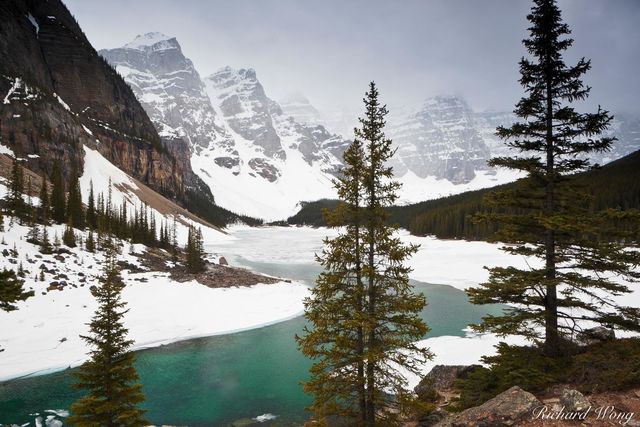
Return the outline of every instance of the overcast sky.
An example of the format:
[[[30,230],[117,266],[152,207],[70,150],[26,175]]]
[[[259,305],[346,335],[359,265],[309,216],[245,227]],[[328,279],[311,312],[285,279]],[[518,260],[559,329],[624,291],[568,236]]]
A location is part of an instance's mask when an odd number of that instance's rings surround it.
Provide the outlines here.
[[[63,0],[78,20],[90,40],[97,49],[122,46],[139,34],[156,31],[177,37],[185,55],[191,58],[203,78],[224,65],[254,68],[268,95],[276,100],[292,92],[303,92],[321,111],[358,108],[368,82],[374,79],[379,85],[384,101],[391,105],[412,105],[438,93],[463,95],[475,109],[511,110],[522,93],[518,84],[517,62],[524,53],[521,41],[526,35],[526,15],[532,3],[526,0],[337,0],[309,1],[301,0]],[[640,112],[640,0],[560,0],[559,4],[576,40],[566,57],[573,60],[582,56],[592,59],[593,67],[586,80],[593,88],[591,101],[613,111]]]

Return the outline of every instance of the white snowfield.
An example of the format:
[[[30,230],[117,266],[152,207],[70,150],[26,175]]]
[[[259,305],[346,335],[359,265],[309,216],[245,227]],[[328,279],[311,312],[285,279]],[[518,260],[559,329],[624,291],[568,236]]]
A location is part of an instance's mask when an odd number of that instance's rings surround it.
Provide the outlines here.
[[[10,225],[9,218],[5,218],[5,231],[1,234],[6,244],[0,246],[0,250],[16,248],[19,261],[27,271],[25,288],[35,290],[35,295],[19,305],[19,310],[11,312],[0,311],[0,346],[5,350],[0,353],[0,381],[37,373],[45,373],[77,365],[85,361],[88,348],[79,336],[88,332],[88,323],[97,306],[89,288],[98,283],[104,257],[101,253],[91,254],[79,248],[70,249],[63,262],[53,259],[54,255],[41,255],[37,246],[25,242],[27,228],[16,224]],[[122,274],[126,284],[122,299],[127,302],[129,311],[125,317],[125,325],[130,329],[129,337],[135,341],[134,349],[156,346],[190,338],[235,332],[267,325],[297,316],[303,311],[302,301],[309,293],[307,287],[300,283],[280,283],[240,288],[209,288],[194,281],[181,283],[171,280],[166,273],[148,272],[126,273]],[[35,280],[42,264],[49,270],[56,269],[67,277],[60,279],[68,283],[64,290],[52,290],[46,293],[46,288],[57,274],[45,273],[46,282]],[[141,252],[143,245],[124,245],[121,260],[137,265],[137,259],[130,252]],[[62,235],[64,226],[53,226],[48,228],[51,240]],[[0,268],[17,269],[18,265],[10,262],[9,257],[3,256],[0,260]]]
[[[98,195],[102,194],[106,201],[109,191],[109,181],[111,181],[111,191],[112,203],[115,208],[119,208],[123,202],[127,202],[129,219],[133,217],[134,209],[139,208],[141,203],[140,199],[135,192],[139,188],[135,180],[110,162],[96,150],[83,145],[85,154],[84,161],[84,174],[79,178],[83,202],[88,203],[91,184],[93,187],[95,200],[97,205]],[[188,230],[188,224],[201,228],[204,241],[213,242],[229,239],[228,235],[218,230],[203,225],[181,215],[177,219],[177,240],[182,245],[187,242]],[[160,229],[160,224],[166,220],[169,226],[173,226],[173,216],[162,214],[155,209],[151,208],[151,212],[155,217],[157,228]]]

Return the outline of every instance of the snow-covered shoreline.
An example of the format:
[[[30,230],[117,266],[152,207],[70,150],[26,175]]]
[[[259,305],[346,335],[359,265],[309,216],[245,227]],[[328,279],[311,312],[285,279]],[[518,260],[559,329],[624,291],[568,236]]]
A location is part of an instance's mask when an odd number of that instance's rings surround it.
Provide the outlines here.
[[[232,333],[265,326],[293,318],[303,313],[303,299],[309,295],[308,287],[301,283],[280,283],[242,288],[208,288],[195,282],[179,283],[172,281],[165,272],[124,273],[127,286],[123,295],[131,310],[125,320],[137,350],[199,337]],[[42,374],[82,363],[87,348],[79,338],[95,308],[88,286],[55,291],[41,296],[41,282],[34,282],[29,275],[26,282],[36,290],[36,295],[20,305],[20,310],[12,313],[0,313],[0,345],[7,350],[0,353],[0,381],[35,373]],[[504,253],[497,244],[412,236],[407,231],[399,231],[402,241],[421,245],[420,250],[409,262],[413,270],[409,277],[422,282],[447,285],[460,289],[476,286],[488,278],[485,266],[508,265],[527,267],[527,260]],[[322,238],[337,234],[335,229],[303,227],[262,227],[232,226],[224,237],[204,244],[212,251],[230,257],[239,256],[250,262],[299,265],[312,264],[316,253],[322,249]],[[483,355],[494,354],[494,345],[502,340],[490,334],[461,336],[444,336],[425,339],[420,344],[431,348],[437,357],[424,366],[423,374],[437,363],[476,364]],[[99,268],[86,268],[91,256],[98,266],[101,255],[90,255],[76,248],[71,251],[79,262],[78,271],[67,272],[71,276],[85,270],[89,282],[100,274]],[[22,257],[35,256],[36,248],[18,238],[16,242]],[[123,258],[134,264],[136,260],[125,246]],[[625,297],[640,304],[640,291]],[[509,337],[508,342],[523,343],[521,339]],[[415,383],[419,378],[409,377],[410,383]],[[0,268],[7,265],[5,260],[0,261]],[[17,236],[27,234],[24,228]]]
[[[34,290],[34,296],[19,304],[19,309],[11,312],[0,311],[0,346],[5,350],[0,353],[0,382],[20,377],[49,373],[79,365],[85,360],[88,348],[79,336],[88,333],[87,325],[97,306],[90,290],[100,276],[103,254],[87,252],[80,248],[69,249],[63,260],[53,255],[40,254],[37,246],[24,241],[28,229],[18,224],[10,225],[7,217],[3,234],[5,245],[0,245],[0,250],[12,251],[14,244],[19,256],[12,262],[13,256],[0,257],[0,267],[16,269],[19,262],[28,272],[25,278],[25,288]],[[233,333],[266,326],[299,316],[303,310],[303,300],[309,293],[308,287],[302,283],[281,281],[273,284],[259,284],[249,287],[209,288],[194,281],[180,283],[171,279],[166,272],[142,272],[132,273],[125,271],[122,275],[126,285],[122,296],[129,310],[124,320],[136,350],[164,345],[174,342],[201,337]],[[139,265],[137,257],[131,254],[142,251],[143,246],[125,244],[120,259],[128,264]],[[53,278],[67,282],[63,290],[46,290]],[[49,271],[44,282],[36,280],[42,265]],[[49,231],[52,241],[54,233],[60,235],[64,226],[50,226]]]
[[[281,282],[266,285],[260,284],[244,288],[208,288],[195,282],[179,283],[173,281],[165,274],[140,273],[130,275],[126,278],[127,286],[123,292],[123,298],[128,304],[129,311],[125,317],[125,324],[129,330],[129,337],[134,340],[133,351],[201,337],[228,334],[263,327],[299,316],[303,311],[302,301],[308,293],[308,288],[302,284]],[[19,311],[0,314],[3,335],[0,341],[5,351],[0,354],[0,381],[53,372],[80,365],[86,358],[87,347],[79,336],[87,333],[87,324],[95,309],[95,303],[87,287],[64,291],[53,291],[45,296],[34,296],[22,305]],[[134,283],[141,278],[151,279],[146,283]],[[47,309],[45,318],[35,316]]]

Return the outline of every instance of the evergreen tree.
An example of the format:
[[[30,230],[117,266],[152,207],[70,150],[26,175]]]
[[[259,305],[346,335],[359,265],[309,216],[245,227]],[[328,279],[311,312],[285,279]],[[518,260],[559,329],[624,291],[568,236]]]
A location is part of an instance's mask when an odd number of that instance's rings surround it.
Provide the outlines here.
[[[89,252],[94,252],[95,250],[95,242],[94,237],[93,230],[90,230],[88,234],[88,236],[86,240],[86,250]]]
[[[35,210],[33,208],[33,201],[31,195],[33,190],[32,185],[31,177],[32,176],[28,175],[26,188],[25,192],[27,196],[27,202],[25,205],[25,210],[24,215],[27,220],[28,225],[32,225],[37,219],[35,214]]]
[[[33,244],[39,244],[40,242],[40,232],[38,224],[34,223],[30,226],[29,232],[28,230],[26,241]]]
[[[40,205],[38,210],[39,214],[39,221],[43,224],[47,224],[49,220],[50,214],[50,209],[49,194],[47,186],[47,180],[43,175],[41,183],[41,187],[39,195],[40,201]]]
[[[100,281],[100,285],[91,290],[99,305],[90,323],[90,335],[81,337],[93,348],[90,352],[90,360],[84,363],[77,374],[78,381],[75,387],[88,391],[86,395],[74,403],[71,408],[72,415],[65,421],[71,425],[81,426],[128,427],[138,427],[150,424],[143,417],[145,411],[137,407],[145,400],[141,385],[137,383],[139,378],[134,366],[134,353],[129,350],[133,342],[126,337],[128,332],[123,323],[123,317],[126,312],[125,305],[121,298],[121,292],[124,287],[118,268],[114,249],[110,249],[107,254],[104,274]]]
[[[530,56],[520,60],[521,84],[527,93],[516,105],[515,113],[522,120],[507,128],[499,127],[497,133],[515,152],[512,156],[493,158],[490,165],[525,172],[529,177],[510,190],[496,193],[490,199],[496,210],[479,218],[500,223],[501,227],[495,236],[496,240],[514,244],[503,248],[507,253],[540,259],[540,266],[533,264],[526,270],[513,267],[491,268],[489,282],[467,292],[475,304],[508,303],[510,307],[503,316],[487,316],[476,328],[481,331],[491,331],[501,334],[520,334],[532,339],[543,339],[545,355],[556,356],[563,353],[563,337],[569,337],[580,328],[580,320],[628,330],[639,330],[640,311],[634,308],[618,306],[611,297],[630,292],[627,286],[608,278],[614,275],[632,279],[640,277],[632,268],[640,262],[640,251],[627,250],[615,241],[602,241],[598,237],[609,217],[630,215],[610,210],[600,214],[589,213],[589,195],[576,185],[573,173],[590,168],[588,154],[609,150],[614,138],[600,136],[613,119],[605,110],[584,114],[577,112],[571,104],[586,99],[591,89],[580,80],[592,65],[583,58],[571,67],[565,63],[562,53],[574,43],[555,0],[536,0],[528,19],[531,23],[529,38],[523,42]]]
[[[178,248],[177,229],[177,225],[176,216],[174,213],[173,218],[173,224],[172,229],[171,244],[172,248],[171,249],[173,263],[177,262],[178,256]]]
[[[86,217],[87,225],[93,230],[95,230],[97,226],[96,209],[94,194],[93,184],[90,180],[90,189],[88,199]]]
[[[79,180],[77,172],[75,169],[71,175],[68,187],[68,192],[66,210],[66,214],[71,221],[74,228],[83,229],[85,221]]]
[[[192,273],[197,273],[205,270],[205,264],[202,233],[200,228],[196,229],[194,226],[190,226],[188,234],[187,244],[185,249],[186,255],[186,270]]]
[[[0,310],[7,311],[12,311],[17,309],[16,303],[25,300],[34,295],[34,291],[25,291],[23,288],[24,281],[19,278],[13,270],[2,269],[4,270],[0,270]]]
[[[42,237],[40,247],[40,252],[44,254],[48,254],[52,253],[52,250],[51,245],[49,239],[48,231],[46,226],[47,225],[43,226]]]
[[[76,238],[74,230],[72,225],[72,221],[70,217],[63,233],[62,240],[63,244],[64,244],[69,247],[75,247],[76,245]]]
[[[66,211],[66,205],[65,188],[63,175],[59,164],[57,162],[54,166],[51,180],[52,184],[51,200],[52,210],[52,219],[58,223],[64,223],[67,218]]]
[[[18,158],[14,157],[11,172],[8,191],[6,196],[7,206],[8,210],[15,216],[21,219],[25,217],[27,207],[23,199],[24,185],[23,169]]]
[[[334,212],[326,214],[329,225],[343,227],[336,238],[325,240],[325,249],[318,259],[325,269],[312,290],[313,296],[305,301],[305,315],[310,324],[299,342],[303,353],[316,361],[311,369],[311,378],[305,385],[305,390],[315,396],[311,409],[320,423],[326,423],[331,416],[347,417],[347,425],[371,426],[397,423],[399,410],[411,399],[401,369],[416,373],[420,364],[432,355],[426,350],[417,348],[413,343],[425,335],[428,329],[419,316],[425,305],[425,296],[413,294],[408,278],[409,268],[403,265],[407,258],[418,249],[414,245],[405,246],[395,235],[397,228],[387,224],[388,214],[386,210],[397,198],[398,183],[392,181],[392,169],[386,165],[393,154],[391,142],[383,133],[387,109],[378,102],[378,89],[372,82],[364,100],[366,108],[365,117],[360,120],[361,128],[355,130],[356,138],[344,155],[346,166],[340,179],[335,182],[341,202]],[[389,399],[388,393],[392,393],[395,399]]]

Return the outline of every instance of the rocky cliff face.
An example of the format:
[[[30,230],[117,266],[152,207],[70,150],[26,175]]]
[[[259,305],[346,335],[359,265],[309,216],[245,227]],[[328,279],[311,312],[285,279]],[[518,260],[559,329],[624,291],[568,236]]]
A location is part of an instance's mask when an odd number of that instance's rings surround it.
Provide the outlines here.
[[[410,171],[421,178],[432,176],[449,180],[455,184],[467,182],[474,178],[476,170],[487,170],[486,161],[490,154],[489,148],[475,127],[473,112],[463,99],[455,97],[436,97],[427,100],[419,111],[398,112],[388,118],[389,127],[387,134],[394,142],[398,150],[393,162],[395,173],[401,176]]]
[[[190,60],[185,57],[177,40],[157,33],[148,33],[120,48],[104,50],[100,52],[128,82],[162,137],[181,138],[190,142],[191,160],[195,172],[210,186],[220,204],[236,211],[269,218],[283,218],[299,201],[331,195],[330,177],[339,170],[341,154],[348,143],[342,138],[329,132],[322,124],[306,122],[286,113],[280,105],[269,97],[253,69],[234,69],[226,66],[203,80]]]
[[[216,116],[200,76],[191,61],[183,55],[180,45],[175,38],[171,38],[159,33],[148,33],[139,36],[123,47],[114,49],[104,49],[99,52],[117,71],[123,77],[133,90],[136,96],[163,138],[182,138],[189,142],[194,150],[206,149],[211,142],[224,146],[232,143],[231,138],[216,121]]]
[[[178,199],[182,199],[186,188],[202,186],[191,170],[190,164],[173,155],[185,150],[178,141],[173,141],[171,150],[167,149],[146,113],[127,84],[105,60],[93,49],[75,20],[60,0],[39,1],[35,0],[8,0],[0,3],[0,97],[0,135],[2,143],[27,160],[27,167],[41,174],[49,174],[55,162],[61,162],[66,174],[74,169],[83,172],[83,145],[93,147],[122,170],[165,195]]]
[[[507,112],[474,112],[463,98],[452,96],[438,96],[428,100],[418,109],[392,110],[388,120],[388,129],[387,134],[394,142],[398,150],[394,160],[394,170],[399,177],[410,171],[421,178],[432,176],[458,184],[469,183],[481,171],[492,173],[485,164],[490,158],[509,154],[509,150],[504,141],[498,138],[495,133],[498,126],[508,127],[519,119],[513,113]],[[593,153],[589,158],[595,163],[605,163],[622,157],[640,148],[640,119],[624,114],[617,115],[606,134],[618,138],[611,151],[606,153]]]

